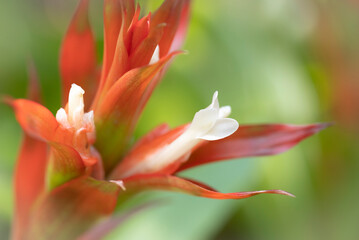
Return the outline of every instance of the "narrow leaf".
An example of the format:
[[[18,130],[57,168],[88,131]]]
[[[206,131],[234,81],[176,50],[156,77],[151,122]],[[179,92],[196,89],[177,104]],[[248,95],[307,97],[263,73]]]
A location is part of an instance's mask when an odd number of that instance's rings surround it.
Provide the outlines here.
[[[97,84],[96,75],[96,53],[94,37],[89,23],[88,14],[89,0],[81,0],[76,12],[71,22],[63,41],[60,57],[60,71],[62,79],[63,95],[63,104],[66,104],[68,94],[72,84],[74,83],[82,87],[86,92],[86,97],[90,100],[93,98],[95,89]]]
[[[15,183],[15,205],[12,234],[12,239],[24,239],[29,222],[30,211],[34,203],[45,187],[45,169],[47,161],[47,147],[46,143],[35,139],[25,134],[20,150],[15,169],[15,175],[14,179]]]
[[[104,82],[112,65],[113,60],[118,38],[121,28],[122,28],[126,31],[133,17],[135,10],[135,5],[134,0],[123,1],[115,0],[105,0],[104,3],[104,52],[102,73],[101,80],[101,84],[104,84]]]
[[[222,193],[215,191],[211,188],[210,189],[206,188],[204,184],[197,185],[194,181],[189,181],[176,176],[168,175],[145,175],[141,176],[132,177],[123,180],[124,185],[126,188],[126,194],[132,194],[136,193],[140,191],[149,190],[161,190],[178,192],[182,192],[187,194],[206,198],[219,199],[241,199],[265,193],[278,194],[293,196],[293,195],[284,191],[280,190],[268,190],[256,191],[244,192],[226,193]]]

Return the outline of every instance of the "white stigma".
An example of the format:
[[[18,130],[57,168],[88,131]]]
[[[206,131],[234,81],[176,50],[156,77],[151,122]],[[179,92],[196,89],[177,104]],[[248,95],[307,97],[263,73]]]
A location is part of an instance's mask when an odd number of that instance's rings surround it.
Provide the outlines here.
[[[170,165],[180,158],[184,161],[187,160],[192,149],[203,140],[212,141],[222,139],[232,134],[237,130],[239,125],[237,121],[230,118],[225,118],[231,113],[231,109],[229,106],[219,107],[218,98],[218,92],[216,91],[213,96],[212,103],[206,108],[201,110],[196,113],[190,126],[186,129],[184,133],[172,142],[159,150],[148,156],[137,164],[131,169],[127,171],[122,177],[128,177],[128,176],[140,173],[153,173],[162,169]]]
[[[85,92],[82,88],[75,84],[72,84],[69,94],[68,103],[68,120],[71,125],[77,129],[81,128],[83,120],[84,112],[84,103],[83,96]]]
[[[81,87],[73,83],[69,92],[68,103],[68,108],[67,113],[64,108],[59,109],[56,115],[57,120],[63,127],[68,128],[74,127],[77,130],[84,128],[94,133],[94,116],[93,111],[87,112],[89,113],[84,113],[84,101],[83,96],[85,92]]]

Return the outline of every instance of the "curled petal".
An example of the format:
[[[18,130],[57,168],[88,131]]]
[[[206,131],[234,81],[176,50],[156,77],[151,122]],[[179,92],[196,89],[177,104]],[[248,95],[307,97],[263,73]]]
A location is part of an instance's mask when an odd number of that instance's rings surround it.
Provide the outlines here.
[[[208,140],[210,141],[222,139],[227,137],[234,133],[238,128],[238,123],[236,120],[228,118],[224,118],[222,119],[218,119],[212,129],[204,135],[200,136],[200,139]]]
[[[179,177],[168,175],[144,175],[142,176],[132,177],[123,180],[124,184],[126,187],[126,192],[130,194],[145,190],[164,190],[169,191],[182,192],[187,194],[206,198],[219,199],[241,199],[265,193],[278,194],[293,196],[293,195],[287,192],[280,190],[268,190],[256,191],[244,192],[226,193],[222,193],[215,191],[211,188],[206,188],[204,184],[199,185],[192,181],[186,180]]]
[[[256,156],[272,155],[281,153],[291,148],[306,138],[324,129],[330,125],[325,123],[323,124],[301,125],[287,125],[277,124],[255,125],[242,125],[233,135],[215,142],[209,142],[203,145],[194,151],[188,161],[180,167],[179,171],[200,165],[222,160]]]

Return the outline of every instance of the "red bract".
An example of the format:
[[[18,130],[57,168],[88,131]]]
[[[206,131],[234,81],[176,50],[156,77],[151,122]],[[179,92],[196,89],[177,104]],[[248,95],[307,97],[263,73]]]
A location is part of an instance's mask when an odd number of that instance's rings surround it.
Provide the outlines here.
[[[228,118],[231,111],[230,106],[220,107],[218,101],[218,92],[213,95],[212,104],[196,113],[191,123],[172,129],[165,125],[157,127],[132,146],[130,140],[138,119],[152,92],[160,80],[171,59],[179,53],[178,49],[183,41],[188,21],[190,0],[165,0],[157,11],[140,19],[140,7],[135,5],[134,0],[104,0],[104,54],[101,68],[96,67],[95,44],[88,18],[88,0],[82,0],[71,23],[63,42],[60,59],[60,67],[63,89],[63,106],[55,116],[38,102],[36,82],[31,80],[31,99],[6,100],[14,108],[16,117],[25,133],[15,173],[15,193],[16,205],[12,239],[71,239],[91,234],[90,229],[102,218],[111,214],[119,200],[124,201],[138,192],[150,189],[177,191],[201,197],[219,199],[241,199],[264,193],[292,195],[280,190],[272,190],[231,193],[221,193],[202,183],[176,176],[177,173],[186,169],[211,162],[244,157],[278,154],[289,149],[305,138],[325,128],[327,124],[315,124],[303,126],[274,124],[270,125],[239,126],[236,120]],[[103,222],[94,233],[98,234],[107,228]],[[114,221],[108,221],[112,227]]]

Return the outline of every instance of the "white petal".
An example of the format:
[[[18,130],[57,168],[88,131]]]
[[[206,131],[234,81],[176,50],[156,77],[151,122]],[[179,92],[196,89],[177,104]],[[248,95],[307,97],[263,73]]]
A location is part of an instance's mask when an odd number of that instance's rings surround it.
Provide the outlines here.
[[[202,135],[207,133],[215,124],[217,120],[218,116],[218,110],[216,109],[211,108],[207,108],[201,110],[196,113],[192,122],[188,130],[192,134],[196,137],[200,137]]]
[[[66,111],[62,108],[61,108],[57,111],[56,115],[56,118],[57,122],[61,124],[62,126],[66,128],[70,128],[71,126],[69,122],[68,121],[68,117]]]
[[[153,54],[149,63],[150,65],[155,63],[159,61],[160,57],[159,56],[160,52],[159,45],[157,45],[155,49]]]
[[[222,119],[218,119],[213,128],[208,132],[204,135],[199,137],[200,139],[212,141],[214,140],[218,140],[226,137],[232,134],[237,130],[239,125],[237,121],[233,119],[228,118],[224,118]]]
[[[219,111],[219,118],[224,118],[228,117],[231,113],[231,107],[229,106],[224,106],[220,108]]]

